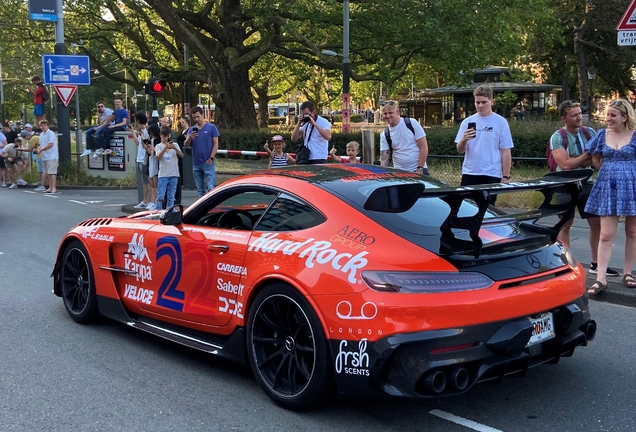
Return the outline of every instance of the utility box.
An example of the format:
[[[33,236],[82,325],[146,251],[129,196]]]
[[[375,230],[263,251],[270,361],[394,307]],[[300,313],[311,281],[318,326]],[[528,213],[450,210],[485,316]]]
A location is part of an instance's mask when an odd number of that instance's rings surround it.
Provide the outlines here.
[[[117,131],[112,136],[110,142],[110,147],[111,153],[107,155],[94,157],[92,154],[87,156],[87,165],[86,172],[89,176],[106,178],[111,179],[124,179],[131,176],[135,178],[136,174],[137,142],[134,138],[133,134],[127,131]]]

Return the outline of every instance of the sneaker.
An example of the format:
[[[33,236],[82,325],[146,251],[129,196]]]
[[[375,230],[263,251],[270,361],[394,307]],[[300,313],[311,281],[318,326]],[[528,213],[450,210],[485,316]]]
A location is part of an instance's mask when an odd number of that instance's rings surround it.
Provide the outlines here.
[[[16,183],[13,183],[12,185],[7,188],[10,189],[17,189],[17,187],[18,187]]]
[[[148,205],[147,203],[146,210],[152,211],[150,210],[155,210],[156,208],[155,204],[151,203],[149,203]]]
[[[6,183],[2,183],[0,186],[2,188],[6,188],[8,187]]]
[[[91,154],[92,153],[90,149],[85,149],[87,150],[84,150],[82,154],[79,156],[82,157],[87,156]]]
[[[146,208],[147,204],[143,201],[142,200],[139,204],[134,206],[133,208],[140,209]]]
[[[27,184],[27,182],[22,179],[18,179],[20,180],[17,180],[17,185],[24,186],[28,185]]]
[[[42,184],[38,181],[39,182],[32,183],[31,186],[38,187]]]
[[[92,153],[92,157],[94,158],[98,158],[100,155],[99,151],[96,151]]]
[[[619,276],[619,272],[613,269],[608,267],[606,271],[606,276],[610,277],[614,277]],[[597,263],[592,262],[590,266],[589,273],[590,274],[594,274],[594,275],[598,273],[597,268]]]
[[[33,190],[39,192],[44,191],[47,189],[43,186],[41,185],[37,187]]]

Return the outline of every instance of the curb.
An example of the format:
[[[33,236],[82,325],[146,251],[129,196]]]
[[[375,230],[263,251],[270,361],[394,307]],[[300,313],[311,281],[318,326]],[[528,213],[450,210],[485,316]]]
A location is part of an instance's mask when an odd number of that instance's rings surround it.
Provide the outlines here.
[[[608,277],[607,280],[608,288],[596,295],[588,297],[591,299],[598,301],[632,307],[636,307],[636,289],[628,289],[622,282],[622,276],[621,275],[614,277]],[[587,273],[586,282],[586,287],[589,287],[596,279],[595,275]],[[586,273],[590,267],[584,266]]]

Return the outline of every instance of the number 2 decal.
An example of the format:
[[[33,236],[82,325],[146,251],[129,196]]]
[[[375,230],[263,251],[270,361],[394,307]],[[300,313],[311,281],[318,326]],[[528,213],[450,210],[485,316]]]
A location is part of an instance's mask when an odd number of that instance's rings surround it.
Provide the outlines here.
[[[156,303],[159,306],[165,307],[179,312],[183,311],[185,296],[184,292],[177,289],[182,273],[182,255],[180,246],[177,238],[173,236],[167,236],[159,239],[157,243],[156,263],[164,256],[170,257],[170,267],[166,275],[159,288]]]

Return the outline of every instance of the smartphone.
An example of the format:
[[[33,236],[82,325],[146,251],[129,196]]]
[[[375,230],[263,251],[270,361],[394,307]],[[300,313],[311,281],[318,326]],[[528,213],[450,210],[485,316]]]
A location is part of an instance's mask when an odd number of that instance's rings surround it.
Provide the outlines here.
[[[467,128],[467,129],[471,129],[476,130],[476,123],[474,122],[469,122]]]
[[[193,126],[191,132],[194,133],[198,133],[198,129],[199,130],[197,126]]]

